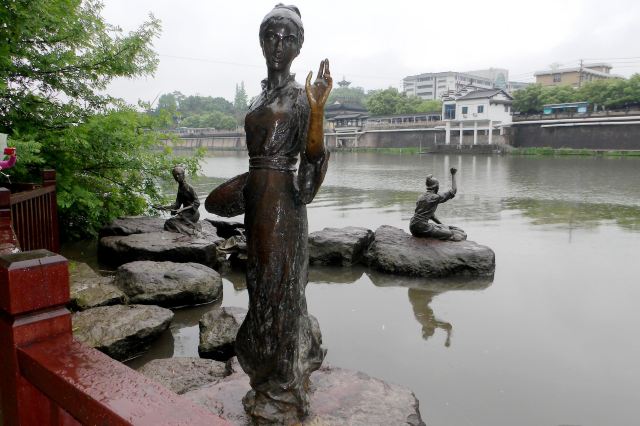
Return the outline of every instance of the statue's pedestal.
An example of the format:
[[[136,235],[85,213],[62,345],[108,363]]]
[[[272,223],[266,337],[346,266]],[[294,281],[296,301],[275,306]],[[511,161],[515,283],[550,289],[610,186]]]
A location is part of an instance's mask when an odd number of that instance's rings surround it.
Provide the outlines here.
[[[408,389],[384,382],[360,372],[330,367],[323,367],[311,375],[310,414],[302,424],[309,425],[337,426],[342,425],[424,425],[419,412],[418,401],[413,393]],[[232,374],[217,382],[183,394],[189,399],[236,425],[250,425],[249,419],[243,408],[242,399],[250,389],[249,379],[234,359]]]

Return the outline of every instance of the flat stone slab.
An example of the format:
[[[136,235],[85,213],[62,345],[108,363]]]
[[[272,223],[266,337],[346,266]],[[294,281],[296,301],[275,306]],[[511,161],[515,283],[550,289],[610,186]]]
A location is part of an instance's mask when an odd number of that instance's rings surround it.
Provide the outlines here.
[[[199,322],[199,341],[198,352],[200,357],[218,360],[225,361],[235,356],[235,343],[237,333],[247,313],[247,309],[238,307],[221,307],[205,313]]]
[[[155,216],[125,216],[117,219],[100,229],[99,234],[100,238],[108,236],[125,236],[135,234],[158,232],[163,231],[164,229],[165,218]]]
[[[454,275],[487,276],[492,275],[495,269],[495,254],[489,247],[483,246],[471,241],[444,241],[426,238],[416,238],[402,230],[391,226],[383,225],[376,230],[375,238],[366,255],[366,261],[373,268],[383,272],[402,275],[426,277],[444,277]]]
[[[338,368],[323,367],[311,375],[310,415],[304,420],[303,425],[343,426],[400,425],[424,426],[419,410],[419,402],[411,391],[398,385],[390,384],[362,373]],[[185,393],[184,396],[235,425],[250,425],[249,420],[240,401],[250,389],[248,376],[234,363],[234,373],[216,383]]]
[[[174,315],[170,310],[158,306],[142,305],[117,305],[92,308],[72,315],[74,337],[78,340],[105,353],[113,358],[121,361],[133,358],[148,350],[150,343],[161,333],[168,328]]]
[[[86,263],[78,262],[69,262],[69,274],[71,298],[70,305],[71,309],[76,310],[83,310],[95,307],[125,303],[126,299],[125,294],[113,284],[113,277],[104,277],[99,275],[90,267]]]
[[[150,304],[168,307],[190,306],[213,302],[222,298],[222,280],[218,272],[202,264],[193,263],[158,262],[150,261],[137,261],[121,265],[118,269],[113,283],[127,295],[130,303],[143,304]]]
[[[372,230],[360,227],[346,227],[344,228],[328,228],[309,234],[309,260],[311,264],[331,265],[350,266],[360,261],[364,253],[375,238]]]
[[[141,367],[138,372],[153,380],[178,394],[182,394],[219,380],[229,375],[231,371],[227,363],[212,360],[197,358],[178,357],[174,358],[160,359],[153,360]]]
[[[197,235],[193,237],[181,234],[163,231],[149,233],[133,234],[125,236],[109,236],[100,238],[98,248],[98,257],[101,262],[113,266],[117,266],[127,263],[140,260],[186,262],[194,262],[206,265],[214,268],[219,267],[224,260],[224,255],[218,252],[217,245],[225,241],[216,235]]]
[[[243,222],[225,220],[223,219],[204,219],[213,225],[216,229],[218,235],[225,239],[229,238],[233,236],[240,235],[244,232],[245,226]]]

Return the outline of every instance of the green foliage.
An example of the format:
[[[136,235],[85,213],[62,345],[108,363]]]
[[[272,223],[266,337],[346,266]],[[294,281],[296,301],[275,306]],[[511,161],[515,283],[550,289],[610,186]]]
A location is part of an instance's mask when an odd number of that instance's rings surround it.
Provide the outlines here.
[[[412,114],[417,113],[440,112],[442,107],[441,101],[437,100],[424,100],[415,96],[407,96],[403,93],[399,93],[397,89],[393,88],[369,92],[366,102],[366,106],[369,112],[376,115]]]
[[[365,105],[367,95],[362,87],[338,87],[332,89],[328,99],[326,105],[330,105],[335,103],[336,101],[345,104]]]
[[[635,74],[629,80],[617,79],[597,80],[585,83],[581,88],[577,89],[567,86],[542,87],[541,85],[531,85],[513,93],[514,98],[513,109],[524,113],[540,113],[543,109],[543,105],[548,104],[584,101],[589,102],[592,108],[618,109],[640,104],[640,74]]]
[[[107,24],[100,15],[102,4],[97,0],[31,0],[27,1],[4,1],[0,3],[0,121],[0,132],[9,133],[35,128],[59,129],[80,122],[94,112],[101,111],[114,101],[109,96],[99,94],[115,77],[134,77],[153,73],[157,64],[157,58],[151,47],[151,40],[159,34],[160,22],[152,16],[136,30],[124,36],[121,29]]]
[[[161,95],[156,108],[153,112],[156,116],[164,116],[170,118],[166,123],[166,128],[185,127],[195,128],[202,127],[213,127],[221,129],[234,129],[244,118],[247,108],[246,93],[242,94],[245,85],[241,83],[240,87],[236,86],[236,106],[222,97],[215,97],[195,95],[187,96],[178,91]]]
[[[130,109],[115,111],[94,115],[80,125],[28,135],[14,135],[11,140],[20,154],[20,160],[11,173],[15,181],[28,181],[34,178],[32,165],[54,168],[57,172],[57,186],[58,212],[64,237],[68,239],[85,238],[95,236],[99,228],[119,216],[148,213],[150,204],[163,201],[158,184],[160,180],[170,178],[170,170],[176,163],[184,164],[191,173],[196,173],[198,165],[198,156],[187,158],[173,157],[171,145],[165,146],[159,141],[164,136],[154,129],[157,124],[156,118]]]
[[[235,129],[237,125],[237,121],[232,116],[216,111],[194,115],[189,116],[182,120],[180,124],[182,127],[197,128],[204,128],[229,129]]]
[[[9,143],[17,147],[18,163],[10,172],[13,181],[27,182],[39,179],[40,169],[46,166],[57,170],[58,213],[63,238],[79,238],[93,236],[102,225],[120,215],[139,214],[148,210],[149,203],[160,199],[158,180],[170,176],[170,170],[175,162],[182,162],[194,173],[197,167],[197,158],[173,158],[171,148],[161,144],[161,134],[154,130],[172,121],[177,114],[178,96],[161,99],[166,111],[153,116],[137,112],[122,102],[102,93],[114,78],[149,75],[156,69],[157,57],[150,43],[160,32],[160,22],[152,16],[136,30],[126,35],[118,28],[107,24],[100,15],[103,5],[99,0],[11,0],[0,2],[0,132],[9,133]]]

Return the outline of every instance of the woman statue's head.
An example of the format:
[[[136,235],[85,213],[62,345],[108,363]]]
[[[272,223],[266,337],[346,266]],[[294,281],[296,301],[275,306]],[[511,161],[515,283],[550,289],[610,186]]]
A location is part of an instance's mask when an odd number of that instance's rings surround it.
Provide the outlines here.
[[[269,69],[279,71],[288,70],[293,59],[298,56],[304,40],[304,31],[299,10],[296,6],[288,5],[284,5],[280,3],[273,8],[264,18],[260,26],[259,35],[261,47]]]

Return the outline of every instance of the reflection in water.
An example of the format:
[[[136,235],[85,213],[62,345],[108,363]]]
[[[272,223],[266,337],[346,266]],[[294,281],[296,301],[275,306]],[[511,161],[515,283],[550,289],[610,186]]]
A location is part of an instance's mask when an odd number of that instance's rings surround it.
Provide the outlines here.
[[[640,230],[640,207],[636,205],[626,205],[602,203],[595,203],[542,199],[520,198],[508,198],[503,202],[506,209],[520,210],[525,217],[530,218],[535,225],[556,224],[565,224],[571,227],[582,227],[586,228],[597,227],[604,221],[615,221],[621,228],[634,231]]]
[[[446,332],[446,336],[445,346],[449,347],[451,342],[452,326],[450,323],[437,319],[433,311],[429,305],[435,296],[441,293],[428,290],[423,290],[412,288],[408,290],[409,299],[411,303],[416,320],[422,325],[422,338],[426,340],[433,336],[438,327]]]

